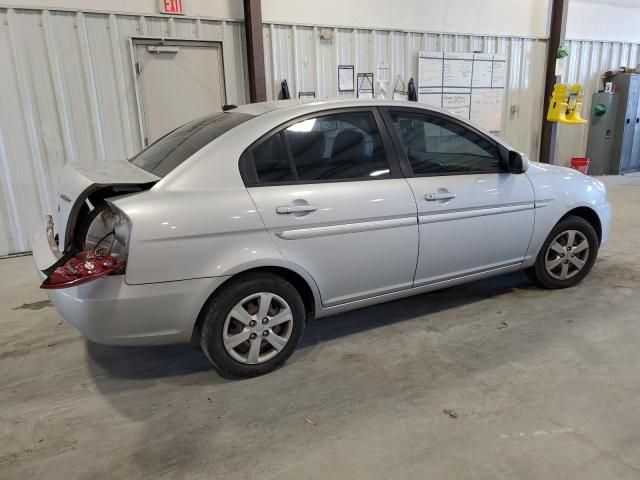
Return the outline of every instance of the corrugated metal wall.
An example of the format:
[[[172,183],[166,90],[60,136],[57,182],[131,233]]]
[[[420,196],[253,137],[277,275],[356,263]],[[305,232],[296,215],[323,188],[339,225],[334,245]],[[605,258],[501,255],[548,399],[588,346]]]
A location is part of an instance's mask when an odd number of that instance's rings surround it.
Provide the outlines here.
[[[584,118],[589,119],[593,93],[603,87],[601,80],[602,74],[609,70],[616,70],[623,66],[634,67],[640,64],[640,44],[592,41],[568,41],[571,53],[564,66],[563,81],[567,83],[579,83],[583,85],[585,91],[583,102],[582,114]],[[588,125],[574,126],[560,125],[558,129],[558,138],[555,159],[557,164],[568,165],[572,157],[585,157],[588,137]]]
[[[30,236],[46,212],[50,212],[55,204],[55,178],[65,161],[86,158],[115,159],[128,157],[141,146],[128,39],[132,36],[149,36],[223,41],[226,83],[229,102],[244,103],[246,86],[244,59],[244,36],[242,24],[233,22],[89,12],[0,9],[1,64],[8,66],[0,72],[2,113],[0,117],[0,159],[3,169],[0,227],[0,254],[28,249]],[[333,40],[320,40],[319,27],[269,24],[264,26],[265,55],[269,98],[276,98],[281,78],[288,78],[293,96],[299,91],[316,91],[318,98],[337,97],[337,64],[354,64],[357,72],[375,72],[376,62],[383,61],[390,65],[391,76],[417,77],[417,53],[421,50],[466,52],[479,51],[507,54],[510,60],[506,95],[503,136],[515,146],[529,153],[537,152],[539,140],[538,128],[531,128],[530,119],[540,117],[545,41],[532,39],[335,28]],[[519,113],[509,114],[509,105],[518,105]]]
[[[531,120],[540,118],[542,111],[546,41],[537,39],[424,33],[393,31],[333,28],[333,40],[320,40],[319,27],[267,24],[263,31],[267,77],[267,91],[270,99],[277,98],[282,79],[287,78],[292,98],[300,91],[315,91],[318,98],[343,96],[354,97],[356,93],[338,92],[337,77],[337,66],[341,64],[354,65],[356,72],[373,72],[375,77],[377,62],[386,62],[390,65],[391,91],[395,80],[399,74],[406,82],[413,76],[417,83],[418,51],[472,52],[476,51],[505,54],[508,58],[508,79],[504,105],[502,136],[515,147],[533,156],[539,149],[539,125]],[[519,112],[511,114],[510,105],[518,106]]]
[[[0,157],[2,171],[0,205],[0,254],[29,250],[30,236],[55,205],[55,179],[65,162],[87,158],[109,160],[127,158],[141,147],[129,38],[133,36],[210,40],[222,41],[228,102],[241,104],[246,102],[245,37],[243,23],[219,20],[56,10],[0,8]],[[354,64],[357,72],[375,72],[376,61],[388,62],[392,76],[417,77],[417,53],[421,50],[439,50],[461,52],[483,51],[507,54],[510,60],[503,136],[520,149],[533,154],[538,148],[539,134],[529,120],[540,116],[545,42],[534,39],[491,37],[335,28],[333,40],[320,40],[319,27],[265,24],[264,35],[269,97],[276,98],[281,78],[288,78],[294,96],[300,91],[316,91],[318,98],[337,97],[337,64]],[[519,113],[508,114],[508,105],[519,105]]]
[[[204,19],[130,15],[94,12],[0,8],[0,206],[0,255],[30,249],[30,237],[43,220],[43,215],[54,210],[57,174],[66,162],[88,158],[105,160],[128,158],[141,147],[129,37],[158,37],[222,41],[228,102],[246,103],[245,35],[243,23]]]
[[[247,102],[244,26],[236,21],[76,11],[0,8],[0,255],[30,249],[29,238],[41,223],[43,215],[52,211],[55,204],[55,178],[65,162],[85,158],[120,159],[130,156],[141,147],[129,39],[133,36],[222,41],[228,102],[241,104]],[[480,51],[507,54],[509,61],[502,136],[514,146],[536,158],[539,147],[539,122],[541,118],[546,42],[538,39],[440,34],[379,30],[333,28],[333,40],[320,40],[320,26],[264,24],[264,36],[268,96],[276,99],[281,80],[287,77],[293,97],[300,91],[315,91],[318,98],[337,97],[337,64],[354,64],[356,72],[376,72],[376,61],[388,62],[391,79],[417,77],[417,53],[421,50],[464,52]],[[595,42],[572,42],[573,53],[567,67],[567,78],[595,88],[600,73],[606,69],[638,63],[638,46]],[[559,137],[559,159],[584,152],[586,129],[565,126]],[[511,106],[518,106],[518,111],[511,114]]]

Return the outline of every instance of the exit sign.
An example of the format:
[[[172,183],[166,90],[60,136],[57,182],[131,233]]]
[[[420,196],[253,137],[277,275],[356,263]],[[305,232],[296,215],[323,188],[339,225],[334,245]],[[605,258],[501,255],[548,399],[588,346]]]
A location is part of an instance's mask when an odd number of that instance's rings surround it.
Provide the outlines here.
[[[159,4],[160,12],[165,14],[178,15],[184,15],[183,6],[183,0],[159,0]]]

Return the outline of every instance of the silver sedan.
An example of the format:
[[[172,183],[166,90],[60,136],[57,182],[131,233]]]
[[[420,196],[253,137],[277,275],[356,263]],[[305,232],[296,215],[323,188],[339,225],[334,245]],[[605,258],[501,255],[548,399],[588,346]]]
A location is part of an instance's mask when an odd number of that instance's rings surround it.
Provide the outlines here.
[[[411,102],[345,100],[308,103],[282,102],[247,105],[190,122],[153,143],[129,161],[67,165],[62,173],[58,213],[48,219],[34,239],[34,259],[46,290],[60,314],[90,340],[111,345],[146,345],[199,341],[206,355],[219,370],[237,376],[253,376],[272,371],[292,354],[308,320],[521,269],[543,288],[573,287],[587,275],[608,235],[611,212],[603,183],[571,169],[531,162],[500,139],[446,112]]]

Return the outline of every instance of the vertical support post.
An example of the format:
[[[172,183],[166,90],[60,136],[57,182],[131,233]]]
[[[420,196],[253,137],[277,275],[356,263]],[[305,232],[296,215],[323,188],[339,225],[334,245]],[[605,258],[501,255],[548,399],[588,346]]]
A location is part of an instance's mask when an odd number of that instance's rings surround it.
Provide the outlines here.
[[[557,123],[547,121],[546,117],[549,106],[550,99],[555,84],[560,81],[560,77],[556,76],[556,69],[557,51],[560,46],[564,44],[569,0],[552,0],[551,8],[550,27],[550,35],[548,43],[544,98],[544,105],[542,121],[540,151],[539,161],[543,163],[554,163],[557,131]]]
[[[245,28],[247,40],[247,49],[250,99],[251,103],[266,101],[266,88],[265,69],[262,26],[261,5],[261,0],[244,0],[244,6]]]

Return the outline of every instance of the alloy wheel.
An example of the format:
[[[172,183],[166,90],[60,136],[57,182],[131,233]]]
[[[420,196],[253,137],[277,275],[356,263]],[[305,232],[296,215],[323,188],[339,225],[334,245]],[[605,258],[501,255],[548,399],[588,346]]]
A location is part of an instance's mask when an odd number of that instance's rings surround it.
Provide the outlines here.
[[[227,352],[234,360],[246,364],[258,364],[266,362],[276,356],[287,344],[291,336],[293,325],[292,311],[288,304],[279,296],[268,292],[260,292],[246,297],[236,304],[227,315],[223,329],[223,343]]]
[[[545,256],[545,268],[548,274],[552,277],[559,280],[566,280],[571,278],[578,274],[586,265],[589,258],[590,246],[588,241],[584,234],[577,230],[568,230],[561,233],[554,238],[547,249]]]

